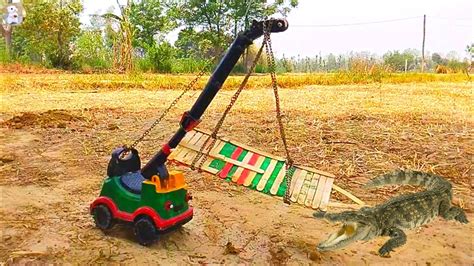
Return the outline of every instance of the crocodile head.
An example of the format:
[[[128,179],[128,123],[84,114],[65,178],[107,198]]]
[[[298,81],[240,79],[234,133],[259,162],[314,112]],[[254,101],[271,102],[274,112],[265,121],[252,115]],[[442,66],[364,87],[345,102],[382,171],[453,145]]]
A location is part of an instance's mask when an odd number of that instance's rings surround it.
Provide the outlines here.
[[[330,214],[321,212],[313,214],[317,218],[323,218],[333,222],[341,222],[341,228],[337,232],[330,234],[327,239],[319,244],[317,248],[320,251],[327,251],[342,248],[359,240],[367,240],[371,238],[375,235],[376,225],[372,219],[363,212],[357,211],[347,211],[336,214]]]

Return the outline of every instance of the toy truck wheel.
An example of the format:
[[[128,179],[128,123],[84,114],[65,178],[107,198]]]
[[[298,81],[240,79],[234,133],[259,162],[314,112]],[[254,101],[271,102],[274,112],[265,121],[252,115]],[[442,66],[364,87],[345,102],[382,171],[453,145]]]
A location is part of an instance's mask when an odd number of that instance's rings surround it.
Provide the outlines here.
[[[134,230],[135,236],[136,236],[139,243],[144,246],[147,246],[151,244],[156,240],[157,236],[157,231],[155,226],[153,222],[150,218],[146,216],[142,216],[137,219],[134,223]]]
[[[94,207],[92,212],[95,223],[98,228],[104,231],[109,229],[113,227],[114,223],[114,219],[112,214],[110,210],[106,205],[100,204],[95,207]]]

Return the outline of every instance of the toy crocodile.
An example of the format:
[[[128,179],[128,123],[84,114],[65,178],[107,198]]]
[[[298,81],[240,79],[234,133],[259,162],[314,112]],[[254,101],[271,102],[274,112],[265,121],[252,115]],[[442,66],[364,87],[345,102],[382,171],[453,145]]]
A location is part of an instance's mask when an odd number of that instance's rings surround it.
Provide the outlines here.
[[[315,212],[313,217],[326,219],[330,221],[343,223],[342,228],[336,233],[331,234],[327,240],[319,244],[317,248],[320,251],[339,249],[359,240],[369,240],[379,236],[387,236],[391,238],[378,250],[379,256],[388,256],[390,252],[406,243],[406,236],[403,230],[417,227],[432,221],[435,217],[440,216],[447,220],[454,219],[462,223],[468,223],[465,213],[461,208],[451,205],[452,197],[452,185],[442,177],[417,171],[403,171],[400,170],[374,178],[366,184],[364,188],[372,188],[392,184],[404,184],[424,186],[427,190],[420,192],[407,194],[395,197],[382,204],[371,208],[364,207],[357,211],[346,211],[338,213]]]

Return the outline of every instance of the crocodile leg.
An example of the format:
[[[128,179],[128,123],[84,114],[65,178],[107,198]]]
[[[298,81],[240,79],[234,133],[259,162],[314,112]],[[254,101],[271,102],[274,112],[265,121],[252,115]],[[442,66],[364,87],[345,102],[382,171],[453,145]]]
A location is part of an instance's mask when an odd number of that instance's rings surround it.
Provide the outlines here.
[[[449,220],[455,219],[456,220],[462,223],[468,223],[468,221],[464,211],[462,208],[456,206],[452,206],[449,201],[442,201],[439,208],[439,213],[444,219]]]
[[[393,249],[398,247],[401,246],[406,243],[407,238],[406,235],[401,229],[397,228],[391,228],[387,230],[387,232],[383,235],[387,235],[391,237],[390,238],[378,251],[380,256],[387,256]]]

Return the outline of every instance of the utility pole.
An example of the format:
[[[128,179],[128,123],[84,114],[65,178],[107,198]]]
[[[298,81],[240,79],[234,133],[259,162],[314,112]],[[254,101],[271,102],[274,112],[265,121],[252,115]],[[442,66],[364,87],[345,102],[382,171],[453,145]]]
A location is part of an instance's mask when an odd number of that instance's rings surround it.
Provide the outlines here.
[[[422,50],[422,59],[421,70],[422,74],[424,72],[425,60],[425,55],[424,51],[425,49],[425,40],[426,24],[426,13],[423,18],[423,33]]]

